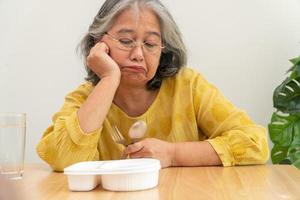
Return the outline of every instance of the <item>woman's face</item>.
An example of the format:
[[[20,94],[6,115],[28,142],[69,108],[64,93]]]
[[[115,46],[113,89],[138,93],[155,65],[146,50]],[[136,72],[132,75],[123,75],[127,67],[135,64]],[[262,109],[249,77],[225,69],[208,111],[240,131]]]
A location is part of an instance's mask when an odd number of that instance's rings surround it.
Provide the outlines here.
[[[153,78],[157,70],[161,54],[162,39],[161,38],[160,24],[156,15],[149,9],[143,9],[138,14],[131,9],[127,9],[121,13],[116,19],[114,24],[107,34],[103,36],[102,41],[106,43],[110,50],[109,54],[115,62],[119,65],[121,72],[121,84],[141,86],[145,86],[147,82]],[[137,44],[135,45],[127,45],[129,44]]]

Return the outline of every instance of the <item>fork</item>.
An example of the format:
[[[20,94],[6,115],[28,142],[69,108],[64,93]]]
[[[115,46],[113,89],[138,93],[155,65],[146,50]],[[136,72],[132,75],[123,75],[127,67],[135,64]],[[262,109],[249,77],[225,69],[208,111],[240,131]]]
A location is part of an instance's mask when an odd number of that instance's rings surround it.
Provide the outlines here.
[[[113,126],[113,131],[111,135],[113,139],[116,143],[120,144],[126,147],[128,146],[125,139],[117,127],[118,126]],[[125,159],[129,158],[129,155],[123,154],[122,154],[120,159]]]
[[[125,139],[116,126],[113,126],[113,131],[111,135],[113,139],[116,143],[124,145],[126,148],[127,144]]]

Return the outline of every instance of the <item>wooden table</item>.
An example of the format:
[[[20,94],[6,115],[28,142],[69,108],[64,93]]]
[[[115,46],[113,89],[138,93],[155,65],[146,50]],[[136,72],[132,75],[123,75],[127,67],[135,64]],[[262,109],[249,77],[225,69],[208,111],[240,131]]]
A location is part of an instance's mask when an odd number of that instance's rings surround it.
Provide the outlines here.
[[[13,181],[15,188],[22,195],[21,199],[36,200],[103,200],[120,199],[124,200],[128,199],[133,200],[185,200],[192,199],[219,200],[226,199],[231,200],[235,199],[240,200],[254,199],[257,200],[264,199],[268,200],[279,199],[300,199],[300,170],[288,165],[263,165],[255,166],[223,167],[191,167],[169,168],[160,171],[159,186],[153,189],[136,192],[112,192],[103,190],[100,186],[92,191],[88,192],[72,192],[68,190],[67,182],[67,178],[64,174],[51,172],[50,168],[44,165],[26,165],[23,180]]]

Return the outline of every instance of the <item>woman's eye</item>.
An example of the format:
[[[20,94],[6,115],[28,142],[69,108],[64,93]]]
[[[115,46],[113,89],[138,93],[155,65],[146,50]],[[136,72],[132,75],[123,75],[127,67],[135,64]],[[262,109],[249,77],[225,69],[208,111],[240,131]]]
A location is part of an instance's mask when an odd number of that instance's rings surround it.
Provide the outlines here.
[[[150,42],[146,42],[144,43],[145,47],[149,48],[153,48],[159,45],[155,44],[157,43]]]
[[[121,38],[120,40],[119,38],[119,42],[124,45],[129,45],[133,44],[133,40],[125,38]]]

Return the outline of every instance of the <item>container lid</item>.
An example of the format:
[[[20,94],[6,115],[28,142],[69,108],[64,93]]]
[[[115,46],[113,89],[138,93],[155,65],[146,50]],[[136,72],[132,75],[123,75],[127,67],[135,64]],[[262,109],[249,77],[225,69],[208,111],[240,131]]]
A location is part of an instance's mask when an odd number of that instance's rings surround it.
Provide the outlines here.
[[[140,158],[142,159],[129,159],[121,160],[99,161],[95,161],[83,162],[77,163],[68,167],[64,169],[64,173],[70,175],[86,175],[109,174],[124,174],[137,173],[149,171],[158,170],[161,168],[160,161],[156,159],[144,158]]]

